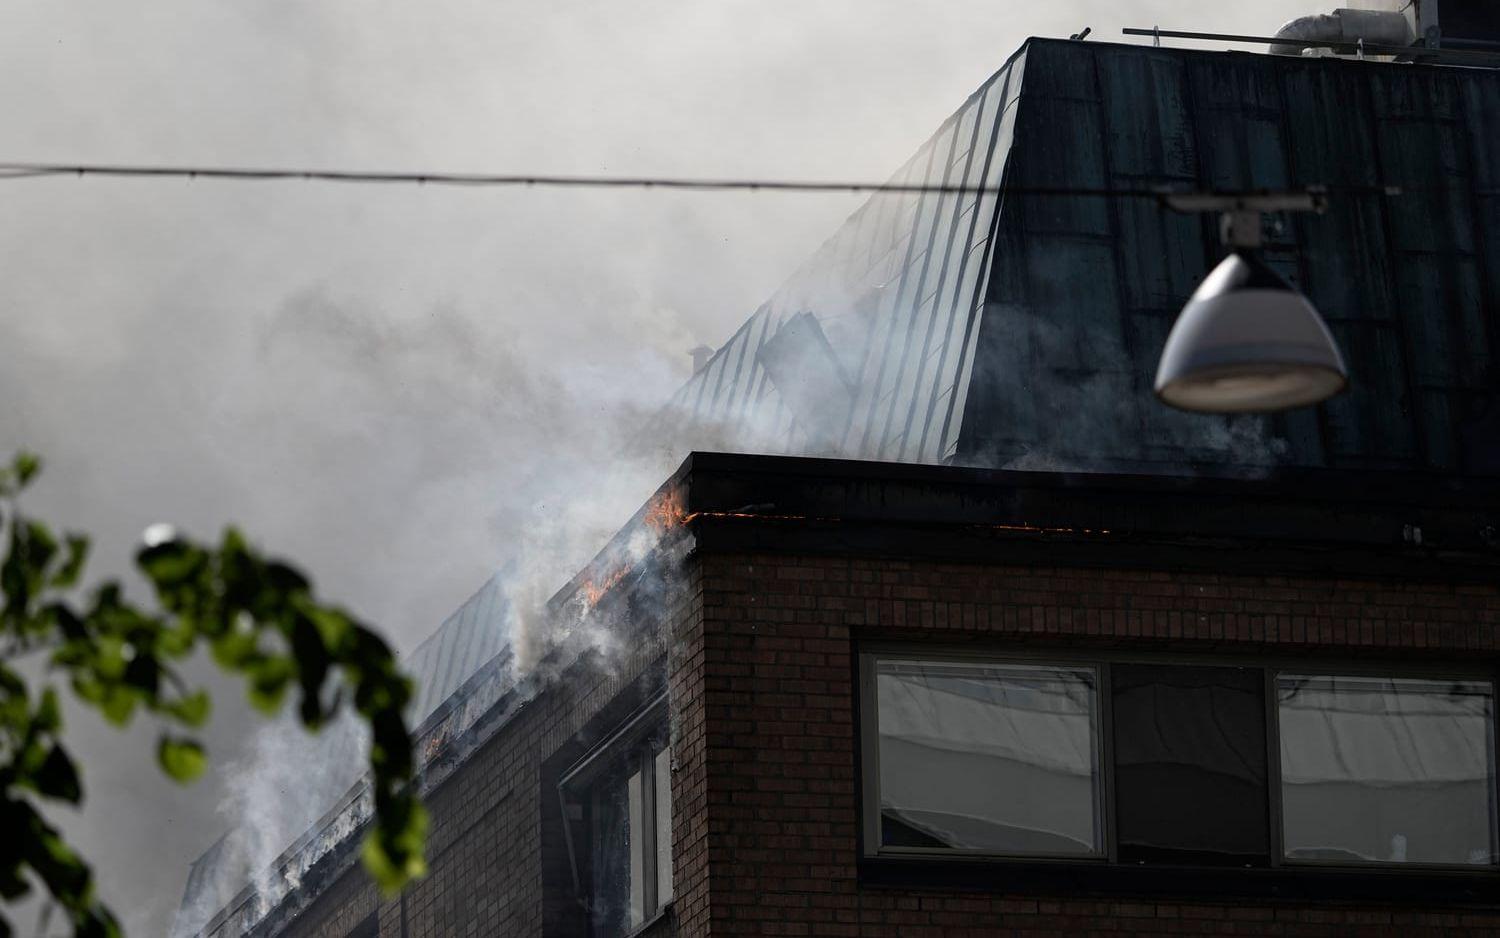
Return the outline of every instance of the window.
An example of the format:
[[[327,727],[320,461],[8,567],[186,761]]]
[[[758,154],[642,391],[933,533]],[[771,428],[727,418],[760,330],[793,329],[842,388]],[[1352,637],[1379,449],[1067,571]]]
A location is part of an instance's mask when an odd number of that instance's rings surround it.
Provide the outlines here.
[[[627,723],[564,774],[559,785],[576,890],[587,908],[588,934],[596,938],[617,938],[635,931],[658,914],[672,897],[670,756],[659,702]]]
[[[860,655],[864,850],[872,877],[926,876],[939,883],[945,874],[921,869],[918,858],[1010,859],[1008,881],[1079,885],[1067,877],[1086,876],[1090,885],[1127,892],[1153,882],[1165,890],[1262,890],[1268,896],[1336,890],[1381,894],[1399,879],[1357,880],[1360,868],[1402,866],[1426,871],[1408,878],[1414,891],[1451,887],[1454,896],[1471,895],[1475,868],[1500,876],[1496,774],[1495,681],[1482,672],[1447,678],[1428,673],[1366,673],[1299,662],[1189,661],[1170,654],[994,658],[966,651],[928,652],[895,645]],[[967,866],[976,886],[995,881],[994,863]],[[1266,876],[1233,879],[1234,869],[1260,868]]]
[[[1098,856],[1102,845],[1095,671],[1091,668],[983,662],[880,659],[873,662],[877,759],[872,783],[880,809],[869,840],[881,850],[959,852],[1040,856]]]
[[[1111,668],[1117,842],[1119,862],[1137,864],[1266,865],[1270,854],[1268,816],[1266,722],[1262,670],[1251,668],[1118,664]]]
[[[1280,747],[1280,790],[1283,852],[1288,861],[1465,865],[1496,862],[1493,685],[1477,681],[1282,673],[1275,678]]]

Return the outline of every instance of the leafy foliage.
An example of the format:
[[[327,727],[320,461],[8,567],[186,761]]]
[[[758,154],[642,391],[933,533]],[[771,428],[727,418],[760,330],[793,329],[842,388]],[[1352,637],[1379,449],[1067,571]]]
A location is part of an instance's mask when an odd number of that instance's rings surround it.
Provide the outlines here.
[[[205,644],[220,667],[245,675],[250,702],[269,715],[296,689],[300,721],[315,731],[348,702],[372,728],[371,763],[376,816],[363,848],[364,865],[384,889],[394,890],[423,873],[426,817],[410,783],[414,770],[411,742],[402,713],[412,692],[387,645],[374,632],[337,607],[316,602],[308,579],[287,563],[259,556],[232,527],[216,547],[196,544],[159,525],[149,529],[136,563],[155,591],[161,611],[148,612],[128,602],[118,582],[101,583],[81,603],[72,599],[88,557],[89,539],[74,533],[59,539],[46,524],[21,514],[16,497],[41,469],[38,458],[22,453],[0,472],[0,496],[10,504],[0,523],[7,547],[0,569],[0,832],[0,899],[11,901],[29,892],[32,878],[40,881],[72,922],[75,936],[118,936],[120,925],[94,894],[91,870],[38,811],[37,801],[81,802],[84,790],[77,766],[63,745],[63,723],[53,674],[64,678],[77,698],[120,727],[144,710],[163,724],[156,757],[165,774],[179,782],[192,781],[206,769],[206,752],[189,732],[206,721],[211,704],[204,690],[187,687],[173,665]],[[31,654],[45,659],[49,680],[35,692],[13,663]],[[12,928],[0,914],[0,938],[9,938]]]

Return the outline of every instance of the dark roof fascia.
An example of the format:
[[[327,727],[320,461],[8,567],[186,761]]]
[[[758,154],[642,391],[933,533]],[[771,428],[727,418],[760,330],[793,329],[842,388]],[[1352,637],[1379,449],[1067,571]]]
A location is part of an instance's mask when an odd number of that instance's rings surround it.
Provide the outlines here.
[[[949,561],[1353,577],[1362,576],[1500,583],[1500,484],[1495,480],[1305,469],[1254,480],[1140,475],[1030,472],[821,459],[694,453],[674,477],[683,488],[698,551],[816,552]]]
[[[1023,42],[1018,52],[1023,52],[1034,46],[1060,46],[1074,48],[1081,46],[1094,50],[1145,52],[1197,58],[1213,58],[1234,57],[1242,59],[1265,60],[1287,67],[1316,67],[1362,69],[1400,69],[1404,74],[1411,70],[1431,70],[1450,74],[1456,69],[1462,69],[1466,73],[1491,73],[1500,77],[1500,70],[1492,65],[1430,62],[1422,61],[1398,62],[1383,61],[1372,57],[1363,60],[1338,56],[1320,56],[1310,57],[1274,54],[1264,51],[1245,49],[1207,49],[1168,45],[1156,46],[1140,42],[1118,41],[1097,41],[1091,38],[1085,42],[1054,37],[1031,36]]]

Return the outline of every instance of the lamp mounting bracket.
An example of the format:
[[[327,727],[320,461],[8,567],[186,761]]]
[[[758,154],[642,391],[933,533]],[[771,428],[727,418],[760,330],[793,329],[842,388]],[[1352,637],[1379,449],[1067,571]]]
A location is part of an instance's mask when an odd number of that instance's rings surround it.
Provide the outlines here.
[[[1272,212],[1325,212],[1327,205],[1326,189],[1311,188],[1300,191],[1166,193],[1162,196],[1164,203],[1175,211],[1187,213],[1221,212],[1220,233],[1223,242],[1231,247],[1252,249],[1261,247],[1263,236],[1262,214]]]

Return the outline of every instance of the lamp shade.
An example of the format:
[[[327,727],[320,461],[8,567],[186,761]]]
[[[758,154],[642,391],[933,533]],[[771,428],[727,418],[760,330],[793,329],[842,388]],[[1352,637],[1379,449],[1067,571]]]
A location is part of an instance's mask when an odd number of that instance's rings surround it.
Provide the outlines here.
[[[1205,278],[1180,314],[1165,343],[1155,382],[1155,393],[1165,404],[1185,410],[1209,413],[1269,412],[1317,403],[1341,391],[1348,383],[1346,367],[1333,337],[1309,301],[1248,250],[1235,250]]]

